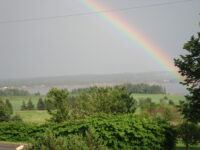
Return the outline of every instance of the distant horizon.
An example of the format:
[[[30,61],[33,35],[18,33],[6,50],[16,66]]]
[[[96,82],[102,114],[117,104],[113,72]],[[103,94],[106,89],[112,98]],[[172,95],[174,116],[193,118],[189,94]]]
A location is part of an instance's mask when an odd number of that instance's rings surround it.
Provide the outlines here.
[[[87,73],[73,74],[57,75],[41,76],[25,77],[9,78],[0,78],[0,82],[2,80],[16,80],[31,79],[46,78],[66,77],[85,76],[96,76],[111,75],[115,75],[130,74],[142,74],[157,73],[169,73],[173,71],[165,71],[159,70],[161,71],[150,71],[144,72],[146,71],[142,72],[123,72],[119,73],[121,72],[117,73],[103,73],[105,74],[101,73]]]

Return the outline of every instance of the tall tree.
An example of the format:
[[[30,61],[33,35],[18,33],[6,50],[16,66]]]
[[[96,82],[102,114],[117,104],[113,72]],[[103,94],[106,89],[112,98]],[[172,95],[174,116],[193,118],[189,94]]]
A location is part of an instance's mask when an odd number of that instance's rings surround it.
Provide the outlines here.
[[[10,109],[6,104],[2,103],[0,103],[0,122],[7,121],[9,121],[12,113],[11,113]]]
[[[43,100],[41,99],[43,98],[39,98],[37,105],[37,110],[45,110],[45,104]]]
[[[91,115],[93,113],[100,113],[98,112],[105,113],[110,113],[114,114],[119,113],[134,113],[136,109],[137,103],[135,99],[131,96],[131,93],[127,92],[126,88],[123,86],[116,86],[114,87],[91,87],[87,92],[83,92],[78,95],[78,100],[76,103],[79,110],[83,110],[87,115]]]
[[[34,105],[31,100],[30,98],[27,104],[27,109],[30,110],[34,110]]]
[[[186,96],[186,101],[184,102],[182,102],[181,110],[187,120],[194,122],[200,122],[200,33],[197,34],[199,35],[195,38],[193,35],[191,38],[186,44],[185,42],[183,49],[184,49],[188,52],[184,55],[180,55],[180,58],[176,59],[174,59],[175,63],[175,64],[179,69],[179,71],[183,77],[185,77],[184,81],[181,83],[188,87],[189,94],[187,95]]]
[[[26,110],[27,108],[25,101],[23,100],[21,107],[21,110]]]
[[[68,115],[69,111],[67,100],[69,94],[68,91],[64,90],[65,89],[60,90],[55,88],[52,88],[47,94],[47,98],[46,102],[47,110],[48,111],[51,116],[52,114],[51,120],[57,122],[62,122],[67,120],[68,119]]]
[[[10,109],[11,113],[13,113],[13,109],[12,105],[8,99],[6,99],[5,103],[8,108]]]

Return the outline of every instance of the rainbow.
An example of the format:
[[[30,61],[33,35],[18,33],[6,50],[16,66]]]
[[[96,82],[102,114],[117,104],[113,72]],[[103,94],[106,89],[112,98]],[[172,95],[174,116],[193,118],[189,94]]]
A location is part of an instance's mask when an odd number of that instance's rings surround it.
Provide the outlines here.
[[[178,73],[177,69],[174,65],[173,62],[171,62],[169,57],[162,51],[161,51],[159,47],[158,47],[151,41],[145,36],[140,33],[135,27],[131,25],[131,26],[118,15],[117,15],[112,12],[107,11],[105,11],[110,9],[101,3],[96,1],[97,0],[79,0],[80,3],[90,10],[98,13],[98,14],[102,19],[106,21],[113,27],[118,31],[124,34],[128,39],[135,44],[136,44],[142,48],[140,49],[144,51],[144,53],[145,53],[155,61],[167,71],[169,71],[178,81],[182,81],[182,76]]]

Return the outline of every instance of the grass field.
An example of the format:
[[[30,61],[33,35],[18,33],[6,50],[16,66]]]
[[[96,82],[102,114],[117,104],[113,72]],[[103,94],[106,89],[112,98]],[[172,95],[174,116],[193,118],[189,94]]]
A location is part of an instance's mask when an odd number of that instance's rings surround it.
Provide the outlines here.
[[[13,107],[14,113],[20,115],[23,119],[23,121],[27,122],[44,123],[46,119],[47,119],[50,117],[48,113],[45,111],[39,111],[35,110],[31,111],[20,111],[21,106],[23,101],[24,101],[27,103],[30,98],[35,106],[36,107],[38,100],[40,97],[44,99],[44,96],[16,96],[14,97],[1,97],[1,99],[6,100],[4,99],[9,99]],[[159,103],[160,99],[162,99],[166,96],[169,99],[173,100],[175,104],[178,104],[179,100],[183,100],[185,99],[183,95],[175,95],[157,94],[132,94],[133,97],[137,100],[138,100],[141,98],[147,98],[147,97],[151,98],[153,102],[158,103]]]
[[[141,98],[147,98],[147,97],[151,98],[153,102],[158,103],[159,103],[160,99],[162,99],[166,96],[169,99],[173,100],[175,104],[178,104],[180,100],[185,100],[184,96],[182,95],[176,95],[160,94],[132,94],[133,97],[137,100],[139,100]],[[40,97],[44,99],[44,96],[16,96],[12,97],[0,97],[1,99],[6,100],[4,99],[9,99],[13,107],[14,111],[19,111],[21,107],[23,101],[28,102],[28,101],[30,98],[35,106],[36,106],[37,102]]]
[[[42,97],[40,98],[44,98],[44,96],[13,96],[11,97],[0,97],[2,100],[9,99],[13,107],[14,112],[15,111],[19,111],[21,107],[23,101],[25,101],[27,103],[30,98],[35,106],[36,106],[37,103],[39,98]]]
[[[13,113],[20,115],[24,122],[38,123],[41,124],[45,122],[46,120],[50,118],[50,116],[47,111],[33,110],[31,111],[16,111]]]

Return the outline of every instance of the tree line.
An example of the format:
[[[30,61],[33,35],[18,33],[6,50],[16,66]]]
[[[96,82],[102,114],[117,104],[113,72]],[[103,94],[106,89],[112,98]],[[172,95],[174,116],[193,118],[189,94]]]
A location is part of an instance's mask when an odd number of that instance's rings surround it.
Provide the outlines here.
[[[132,93],[147,94],[166,94],[166,92],[165,88],[161,87],[163,86],[157,85],[152,85],[141,83],[143,84],[133,84],[127,83],[129,84],[124,84],[124,85],[126,88],[128,92]]]
[[[44,100],[41,98],[40,97],[37,103],[35,108],[35,106],[30,98],[27,103],[24,101],[22,103],[21,108],[22,112],[24,110],[36,110],[34,109],[41,110],[45,110],[46,109],[46,105]]]
[[[7,88],[9,89],[0,90],[0,96],[27,96],[31,94],[27,91],[18,89],[13,89]]]

